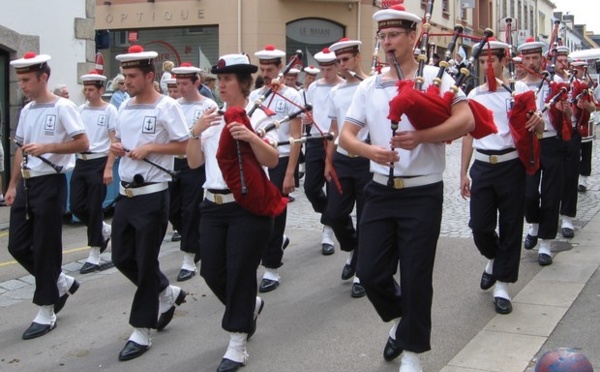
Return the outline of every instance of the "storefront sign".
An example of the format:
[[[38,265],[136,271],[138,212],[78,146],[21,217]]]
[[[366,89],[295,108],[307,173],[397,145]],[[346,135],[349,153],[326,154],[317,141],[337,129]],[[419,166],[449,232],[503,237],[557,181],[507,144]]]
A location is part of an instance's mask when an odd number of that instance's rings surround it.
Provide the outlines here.
[[[344,37],[344,31],[343,27],[336,23],[321,19],[303,19],[289,23],[286,27],[286,36],[298,42],[309,44],[318,44],[333,43]]]

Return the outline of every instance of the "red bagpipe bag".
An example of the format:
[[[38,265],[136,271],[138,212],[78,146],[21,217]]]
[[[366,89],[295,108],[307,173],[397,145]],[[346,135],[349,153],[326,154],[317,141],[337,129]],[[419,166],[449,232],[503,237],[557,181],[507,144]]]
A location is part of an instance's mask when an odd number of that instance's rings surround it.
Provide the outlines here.
[[[582,109],[577,106],[577,101],[572,107],[573,113],[577,121],[577,128],[579,132],[583,137],[587,137],[589,134],[589,124],[591,113],[586,109]],[[579,96],[578,101],[583,102],[590,101],[590,95],[588,91],[589,87],[587,83],[577,80],[573,81],[572,98],[574,99]]]
[[[403,113],[407,116],[413,126],[418,130],[426,129],[434,127],[446,121],[451,115],[451,105],[455,94],[451,91],[446,92],[442,98],[439,88],[435,84],[430,84],[426,92],[418,91],[414,89],[414,81],[410,80],[402,80],[397,83],[398,93],[389,103],[390,107],[388,118],[393,122],[399,122]],[[497,129],[494,123],[492,112],[477,102],[469,99],[469,106],[475,118],[475,129],[470,133],[474,138],[479,139],[484,137],[490,134],[497,133]]]
[[[236,143],[229,131],[226,124],[222,131],[217,152],[217,160],[225,181],[229,189],[233,194],[236,201],[240,206],[255,215],[273,217],[282,213],[289,201],[268,178],[255,156],[250,145],[244,141],[238,141],[244,177],[247,189],[246,193],[242,194],[240,167]],[[230,107],[224,115],[224,119],[227,124],[234,122],[243,123],[249,130],[254,131],[249,118],[244,109],[240,107]]]
[[[526,172],[531,175],[535,173],[540,168],[540,148],[539,141],[535,133],[529,132],[525,126],[529,116],[537,110],[536,100],[534,91],[527,91],[514,96],[514,103],[512,108],[508,114],[510,132],[513,138],[520,159],[525,168]]]
[[[563,140],[568,141],[571,139],[572,129],[570,118],[555,106],[553,103],[548,110],[549,119],[554,128],[559,134]],[[560,92],[562,87],[566,88],[564,92],[560,94],[556,102],[566,99],[569,86],[568,83],[562,82],[556,82],[552,81],[549,86],[549,92],[545,102],[547,103]]]

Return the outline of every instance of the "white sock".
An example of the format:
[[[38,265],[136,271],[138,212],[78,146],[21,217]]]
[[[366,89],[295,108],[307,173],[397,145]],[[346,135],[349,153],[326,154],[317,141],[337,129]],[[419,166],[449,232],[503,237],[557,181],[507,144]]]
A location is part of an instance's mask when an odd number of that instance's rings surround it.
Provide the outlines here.
[[[529,228],[528,234],[532,236],[537,237],[538,233],[539,225],[538,223],[532,223]]]
[[[545,239],[540,239],[540,245],[538,250],[538,254],[546,254],[550,256],[552,256],[551,249],[551,240]]]
[[[485,268],[485,272],[488,274],[493,274],[493,271],[494,259],[490,259],[492,260],[489,260]]]
[[[505,298],[503,299],[511,300],[511,298],[509,294],[508,293],[508,283],[499,281],[497,281],[494,287],[493,296],[496,297]]]
[[[68,293],[69,287],[70,289],[75,280],[73,277],[66,275],[62,272],[61,272],[57,281],[57,285],[59,293],[59,296],[63,296],[63,295]]]
[[[237,333],[231,332],[229,344],[226,352],[223,358],[231,360],[245,365],[247,361],[248,357],[246,350],[247,333]]]
[[[277,269],[267,268],[266,267],[263,277],[263,279],[266,279],[275,281],[279,282],[280,278],[280,276],[278,273]]]
[[[56,321],[56,316],[54,313],[54,305],[43,305],[45,306],[40,306],[38,313],[34,319],[33,322],[46,325],[55,323]]]
[[[586,186],[587,188],[587,178],[589,177],[580,175],[579,180],[579,185]]]
[[[562,219],[562,223],[561,228],[566,228],[573,229],[573,224],[572,219],[571,217],[562,215],[561,217]]]
[[[177,287],[178,286],[168,285],[159,295],[159,310],[161,314],[169,310],[173,306],[175,305],[175,301],[181,292],[181,288]]]
[[[421,361],[418,353],[411,352],[405,350],[403,353],[399,372],[422,372],[423,370],[421,365]]]
[[[89,254],[89,255],[86,261],[91,264],[95,265],[99,265],[100,261],[101,261],[100,254],[100,247],[91,247]]]
[[[357,283],[360,284],[360,279],[358,277],[354,276],[353,283]]]
[[[395,340],[396,338],[396,334],[397,328],[399,324],[401,318],[397,318],[393,320],[393,324],[391,330],[390,328],[389,337]]]
[[[330,226],[324,225],[323,228],[321,244],[329,244],[334,245],[333,236],[333,231]]]
[[[106,239],[110,238],[112,230],[112,226],[109,224],[103,221],[102,233],[104,240],[108,240]]]
[[[194,261],[195,257],[195,254],[193,253],[184,252],[183,259],[183,263],[181,268],[190,271],[196,271],[196,265]]]
[[[134,328],[134,330],[129,339],[129,340],[134,342],[140,345],[151,346],[151,340],[152,330],[149,328]]]
[[[348,257],[345,263],[346,265],[350,265],[353,257],[354,251],[350,251]]]

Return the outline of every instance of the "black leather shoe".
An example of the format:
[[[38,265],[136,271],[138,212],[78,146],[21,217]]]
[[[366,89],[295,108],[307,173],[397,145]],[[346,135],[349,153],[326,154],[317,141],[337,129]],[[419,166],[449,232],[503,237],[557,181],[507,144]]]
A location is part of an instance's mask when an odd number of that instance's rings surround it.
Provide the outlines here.
[[[538,237],[536,236],[532,236],[528,234],[527,235],[524,242],[524,247],[526,250],[530,250],[534,248],[537,244],[538,240]]]
[[[254,318],[253,321],[250,331],[248,333],[247,340],[251,340],[249,339],[255,334],[257,326],[257,319],[259,314],[261,313],[265,303],[264,300],[263,301],[261,297],[261,303],[257,312],[257,313]]]
[[[52,330],[56,327],[56,322],[49,324],[41,324],[33,322],[25,332],[23,333],[22,338],[25,340],[33,339],[44,335]]]
[[[149,345],[140,345],[133,341],[129,340],[121,351],[119,355],[119,361],[125,361],[133,359],[138,357],[145,353],[150,347]]]
[[[187,294],[184,290],[180,290],[180,292],[175,301],[175,304],[169,308],[166,312],[160,314],[159,318],[156,325],[157,331],[164,329],[170,322],[173,318],[176,305],[178,306],[185,302],[185,297],[186,299]]]
[[[284,250],[288,247],[290,243],[290,239],[286,236],[285,235],[282,245],[282,250]]]
[[[482,290],[486,290],[490,288],[496,283],[496,279],[490,274],[484,271],[482,275],[480,283],[480,287]]]
[[[552,264],[553,260],[551,256],[547,254],[542,253],[538,255],[538,262],[540,266],[547,266]]]
[[[87,262],[81,267],[80,272],[80,274],[84,274],[91,273],[96,271],[100,271],[100,265],[94,264]]]
[[[322,254],[325,255],[330,255],[334,254],[335,250],[334,246],[331,244],[327,243],[323,243],[322,246]]]
[[[181,269],[178,275],[176,280],[179,282],[185,281],[191,279],[194,275],[195,277],[196,272],[194,271],[183,269]]]
[[[73,284],[71,286],[68,290],[68,293],[66,293],[60,297],[54,305],[54,313],[57,314],[63,309],[69,296],[69,294],[75,294],[78,289],[80,285],[78,281],[74,280]]]
[[[390,337],[389,337],[384,348],[383,352],[383,356],[386,361],[391,361],[397,358],[403,351],[401,348],[396,345],[395,340]]]
[[[175,231],[172,236],[171,241],[174,242],[181,241],[181,236],[179,232],[177,231]]]
[[[242,363],[233,361],[229,359],[223,358],[217,369],[217,372],[230,372],[239,370],[239,369],[242,365]]]
[[[110,237],[106,239],[100,247],[101,249],[100,248],[100,253],[103,253],[106,249],[108,245],[108,244],[110,241]]]
[[[510,300],[504,298],[498,297],[494,297],[494,299],[495,311],[499,314],[508,314],[512,312],[512,305]]]
[[[353,283],[351,291],[351,297],[356,298],[360,298],[365,296],[366,294],[366,292],[363,286],[359,283]]]
[[[279,283],[278,281],[263,278],[259,286],[259,291],[260,293],[264,293],[269,292],[274,290],[278,287]]]
[[[355,270],[351,265],[347,264],[345,264],[342,271],[341,278],[343,280],[348,280],[352,278],[355,274]]]
[[[578,185],[578,192],[585,192],[587,191],[587,187],[584,185]]]
[[[562,236],[565,238],[569,239],[574,237],[574,230],[570,228],[562,228],[561,231]]]

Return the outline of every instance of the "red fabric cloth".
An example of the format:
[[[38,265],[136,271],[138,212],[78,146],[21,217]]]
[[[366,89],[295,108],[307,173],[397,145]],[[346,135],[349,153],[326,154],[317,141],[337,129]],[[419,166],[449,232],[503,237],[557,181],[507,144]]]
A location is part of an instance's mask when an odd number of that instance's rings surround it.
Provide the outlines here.
[[[510,131],[514,141],[520,159],[525,168],[526,172],[531,175],[535,173],[539,168],[540,164],[540,150],[539,141],[534,133],[527,130],[525,126],[528,119],[528,115],[537,111],[536,99],[534,91],[529,91],[518,94],[514,97],[515,102],[508,115]]]
[[[580,133],[584,137],[590,136],[589,129],[589,124],[591,113],[586,109],[580,109],[577,105],[577,101],[572,106],[573,113],[577,120],[577,127]],[[576,80],[573,83],[572,98],[574,99],[580,95],[579,102],[590,102],[590,95],[588,91],[589,87],[587,83]]]
[[[492,112],[479,102],[473,100],[469,100],[469,106],[473,114],[475,123],[475,129],[469,134],[476,139],[480,139],[489,135],[499,132],[495,124]]]
[[[560,135],[563,140],[568,141],[571,139],[572,129],[572,125],[569,118],[553,104],[548,111],[548,115],[551,123]],[[561,94],[556,102],[559,102],[568,98],[567,92],[569,87],[568,83],[562,82],[551,82],[549,92],[545,102],[547,103],[560,92],[561,88],[565,87],[567,90]]]
[[[247,193],[242,194],[240,168],[236,145],[236,141],[231,135],[226,125],[221,134],[217,155],[217,160],[227,186],[232,192],[237,203],[252,214],[273,217],[282,213],[289,200],[281,194],[279,190],[267,177],[248,143],[244,141],[238,141],[242,160],[242,165],[247,189]],[[231,107],[225,112],[224,117],[226,123],[237,122],[242,123],[250,130],[254,131],[245,110],[240,107]]]

